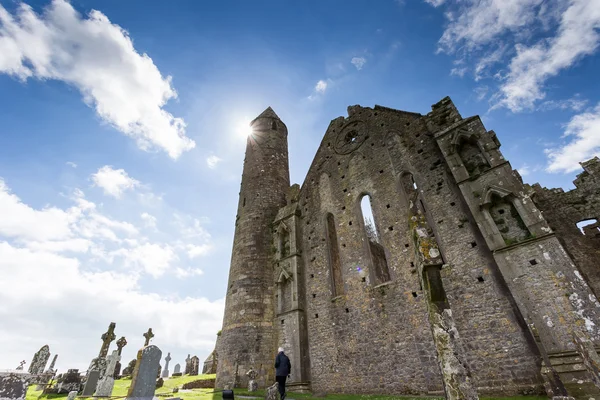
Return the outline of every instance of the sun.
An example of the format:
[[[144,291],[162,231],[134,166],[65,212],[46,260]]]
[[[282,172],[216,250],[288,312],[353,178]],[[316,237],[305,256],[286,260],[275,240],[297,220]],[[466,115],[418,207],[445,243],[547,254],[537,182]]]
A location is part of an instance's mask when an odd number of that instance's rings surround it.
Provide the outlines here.
[[[250,122],[252,122],[248,119],[244,119],[237,124],[237,132],[240,136],[245,137],[247,137],[251,135],[253,131],[252,127],[250,126]]]

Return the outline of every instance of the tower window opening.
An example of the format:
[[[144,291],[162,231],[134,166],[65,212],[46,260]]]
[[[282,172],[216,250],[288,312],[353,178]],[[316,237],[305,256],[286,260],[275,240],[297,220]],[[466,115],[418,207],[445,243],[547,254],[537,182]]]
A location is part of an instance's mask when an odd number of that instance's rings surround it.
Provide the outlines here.
[[[271,129],[273,130],[277,130],[277,122],[275,121],[273,121],[271,125]]]
[[[600,224],[598,219],[587,219],[577,223],[577,226],[582,234],[586,236],[593,237],[600,237]]]

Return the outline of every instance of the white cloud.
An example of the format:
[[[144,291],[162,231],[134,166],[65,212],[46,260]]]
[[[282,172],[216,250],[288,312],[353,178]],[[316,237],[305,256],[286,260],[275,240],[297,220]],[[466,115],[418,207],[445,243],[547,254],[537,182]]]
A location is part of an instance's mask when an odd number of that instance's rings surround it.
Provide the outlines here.
[[[439,51],[454,52],[459,46],[464,46],[469,50],[477,48],[492,41],[499,35],[507,31],[515,31],[525,26],[533,21],[537,15],[536,9],[544,0],[466,0],[458,2],[459,10],[455,13],[447,14],[451,19],[439,42]],[[433,0],[427,2],[438,7],[443,2]]]
[[[468,69],[465,67],[456,67],[451,69],[450,75],[462,77],[464,76]]]
[[[501,81],[498,90],[492,98],[492,108],[506,107],[514,112],[535,109],[535,104],[546,97],[546,80],[573,66],[581,59],[596,52],[600,44],[600,4],[596,0],[455,0],[451,11],[446,14],[449,23],[438,43],[438,50],[457,55],[460,61],[470,60],[475,62],[474,73],[476,81],[492,75]],[[496,64],[501,64],[507,56],[511,57],[507,70],[488,71]],[[451,73],[461,76],[462,69],[456,68]]]
[[[180,279],[186,278],[192,276],[199,276],[203,275],[203,271],[201,269],[195,268],[188,268],[186,269],[177,267],[175,271],[175,276]]]
[[[65,165],[67,165],[73,168],[77,168],[77,164],[73,162],[69,161],[65,163],[67,164]]]
[[[156,228],[157,218],[145,212],[140,215],[141,218],[144,222],[146,227],[151,228]]]
[[[562,172],[567,173],[579,170],[581,167],[578,163],[600,155],[600,102],[595,108],[584,113],[574,116],[566,126],[564,138],[571,140],[562,146],[546,150],[549,161],[547,171],[552,172]]]
[[[482,101],[487,95],[489,91],[489,87],[485,86],[479,86],[474,89],[475,94],[478,101]]]
[[[214,247],[210,244],[206,243],[205,244],[199,245],[188,244],[186,247],[187,254],[190,259],[193,259],[197,257],[203,256],[209,253],[213,248]]]
[[[102,188],[105,194],[112,196],[119,199],[125,190],[132,190],[140,185],[140,182],[130,177],[124,169],[115,170],[112,166],[107,165],[100,168],[96,173],[91,176],[91,178],[95,185]]]
[[[113,257],[117,256],[122,257],[126,266],[134,269],[143,271],[155,278],[162,276],[178,259],[174,249],[168,244],[145,243],[136,247],[118,250],[110,253],[109,256]]]
[[[597,30],[600,29],[600,5],[597,0],[573,0],[567,10],[563,13],[557,35],[549,40],[539,42],[532,46],[517,45],[517,55],[511,60],[508,77],[501,87],[501,96],[497,105],[505,106],[513,111],[520,111],[533,108],[535,102],[545,97],[543,85],[547,79],[556,75],[562,70],[571,66],[584,56],[594,53],[600,43],[600,35]]]
[[[543,101],[537,109],[541,111],[562,110],[570,110],[578,112],[582,111],[588,104],[588,100],[582,99],[578,96],[572,97],[574,98],[563,100],[553,100]]]
[[[152,326],[156,336],[152,342],[181,362],[188,351],[207,356],[214,346],[215,335],[222,323],[224,300],[209,301],[198,293],[188,293],[196,298],[179,296],[176,289],[157,293],[148,289],[145,274],[155,277],[169,273],[176,278],[192,280],[202,275],[202,270],[183,262],[193,256],[203,255],[210,244],[210,236],[202,225],[206,220],[182,216],[176,218],[176,240],[164,243],[151,242],[131,223],[113,219],[103,213],[102,207],[87,199],[82,191],[77,189],[67,198],[73,205],[65,209],[49,206],[36,210],[12,192],[0,177],[0,274],[3,286],[0,296],[0,319],[4,322],[0,327],[0,352],[4,366],[16,366],[21,359],[29,357],[44,344],[49,344],[52,354],[59,353],[58,367],[63,372],[70,367],[85,370],[99,346],[98,338],[112,320],[117,323],[117,334],[126,336],[130,344],[124,349],[123,360],[128,363],[144,341],[140,334]],[[83,352],[72,349],[89,349]],[[179,322],[174,326],[173,317]]]
[[[351,59],[351,63],[355,66],[357,70],[361,70],[367,61],[364,57],[354,57]]]
[[[59,355],[57,367],[64,373],[69,367],[85,371],[93,354],[99,349],[99,335],[105,332],[109,322],[115,321],[117,336],[126,336],[129,343],[124,349],[122,362],[126,363],[133,358],[143,342],[141,333],[152,327],[156,336],[152,341],[165,353],[170,351],[174,359],[181,364],[187,352],[208,354],[214,345],[215,334],[221,326],[224,306],[224,300],[210,301],[202,297],[197,298],[161,295],[151,292],[144,292],[140,289],[138,277],[134,274],[126,274],[115,272],[94,272],[85,269],[77,259],[54,254],[50,252],[16,247],[0,240],[0,273],[3,277],[3,289],[0,293],[0,301],[3,305],[0,315],[4,323],[0,329],[0,351],[5,367],[15,367],[22,358],[27,359],[44,344],[49,344],[51,352]],[[183,270],[190,276],[198,274],[196,270]],[[88,349],[82,352],[73,349]]]
[[[525,176],[529,175],[531,172],[531,168],[526,164],[523,165],[523,166],[518,169],[519,174],[524,177]]]
[[[316,85],[315,88],[315,92],[320,93],[325,93],[326,90],[328,86],[328,82],[327,82],[323,80],[319,80]]]
[[[206,160],[207,164],[210,169],[214,169],[216,168],[218,163],[222,161],[222,159],[215,155],[210,155]]]
[[[119,26],[111,23],[106,15],[93,9],[85,19],[65,0],[53,0],[42,15],[36,14],[30,6],[21,3],[16,14],[12,15],[0,5],[0,73],[8,74],[24,81],[30,78],[59,80],[79,89],[86,104],[94,108],[101,118],[125,134],[135,139],[139,147],[144,150],[157,148],[167,152],[170,157],[177,158],[184,152],[195,147],[194,141],[185,136],[185,121],[162,109],[168,100],[178,97],[171,84],[171,76],[163,77],[149,55],[137,53],[127,32]]]
[[[427,3],[435,7],[439,7],[441,5],[446,1],[444,0],[423,0]]]

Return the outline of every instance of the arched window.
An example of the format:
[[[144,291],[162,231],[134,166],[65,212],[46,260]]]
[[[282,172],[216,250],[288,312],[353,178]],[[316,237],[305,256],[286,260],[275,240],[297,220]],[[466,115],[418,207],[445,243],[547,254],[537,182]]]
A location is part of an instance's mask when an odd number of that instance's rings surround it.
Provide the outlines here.
[[[490,215],[502,236],[506,244],[512,244],[524,240],[531,236],[531,235],[528,229],[510,198],[510,196],[501,197],[494,192],[491,197],[491,204],[489,210]]]
[[[285,224],[281,223],[278,229],[278,240],[279,254],[280,258],[284,258],[290,255],[291,246],[290,239],[290,235],[289,230]]]
[[[368,242],[368,246],[372,269],[372,275],[376,283],[377,284],[390,281],[391,280],[384,247],[381,244],[380,235],[373,215],[371,203],[371,197],[368,195],[364,195],[361,200],[361,211],[364,222],[365,232]]]
[[[341,264],[335,221],[332,214],[328,213],[326,217],[326,225],[330,273],[331,279],[331,287],[333,297],[342,295],[344,291],[344,287],[342,277]]]
[[[271,129],[273,130],[277,130],[277,123],[276,121],[272,121],[272,124]]]
[[[459,142],[458,149],[458,153],[466,169],[470,176],[477,175],[490,168],[490,165],[478,145],[476,138],[472,136],[468,138],[463,136]]]
[[[580,230],[582,234],[591,238],[600,238],[600,222],[596,219],[587,219],[577,223],[577,226]]]

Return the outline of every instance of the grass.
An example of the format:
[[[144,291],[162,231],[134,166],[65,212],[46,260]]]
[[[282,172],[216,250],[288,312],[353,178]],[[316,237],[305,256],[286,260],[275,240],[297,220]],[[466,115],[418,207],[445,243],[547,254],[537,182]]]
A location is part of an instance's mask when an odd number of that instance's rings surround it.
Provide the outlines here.
[[[180,387],[185,383],[201,379],[215,379],[215,374],[210,375],[186,376],[165,379],[163,387],[156,390],[156,396],[167,395],[167,397],[179,397],[183,400],[222,400],[222,393],[212,393],[214,389],[196,389],[183,391],[173,394],[173,388]],[[310,394],[306,393],[302,394],[289,392],[288,399],[314,400],[318,399],[335,400],[439,400],[443,397],[392,396],[376,395],[329,394],[324,397],[314,397]],[[42,391],[35,391],[36,385],[31,385],[28,390],[25,400],[37,400],[66,399],[67,394],[53,394],[41,396]],[[121,379],[115,381],[113,392],[113,397],[125,397],[131,382],[131,379]],[[547,397],[539,396],[517,396],[513,397],[481,397],[480,400],[547,400]],[[259,390],[255,392],[248,392],[247,390],[238,388],[234,391],[236,395],[254,396],[263,400],[265,396],[265,390]],[[79,397],[78,400],[86,398]],[[95,398],[87,398],[91,400]]]

